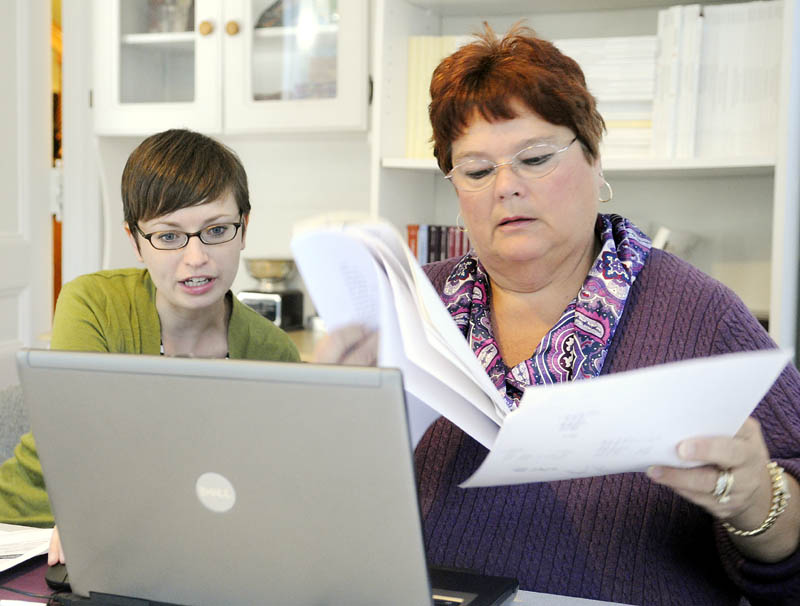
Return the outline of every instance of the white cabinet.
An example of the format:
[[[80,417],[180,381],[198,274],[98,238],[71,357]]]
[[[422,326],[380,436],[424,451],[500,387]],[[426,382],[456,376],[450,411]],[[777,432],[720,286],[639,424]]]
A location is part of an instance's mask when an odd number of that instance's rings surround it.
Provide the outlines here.
[[[235,133],[358,130],[366,129],[368,94],[367,53],[367,0],[298,0],[287,4],[270,0],[95,0],[93,7],[95,51],[93,95],[96,133],[103,135],[148,134],[171,127],[187,127],[207,133]]]
[[[800,18],[795,0],[783,1],[782,80],[780,90],[780,114],[776,149],[769,157],[662,160],[655,158],[609,159],[604,162],[605,175],[614,187],[614,201],[601,210],[626,215],[651,234],[662,224],[694,241],[688,260],[734,289],[758,316],[769,319],[770,333],[781,346],[794,347],[797,334],[798,231],[800,220]],[[375,95],[372,110],[373,136],[370,201],[372,213],[388,218],[402,231],[408,223],[455,224],[458,201],[449,184],[442,177],[433,161],[405,159],[405,140],[408,40],[411,35],[465,35],[481,30],[484,19],[499,33],[522,18],[545,39],[656,34],[658,9],[685,2],[666,2],[662,0],[545,0],[535,3],[524,0],[475,1],[469,0],[377,0],[375,13],[374,54]]]

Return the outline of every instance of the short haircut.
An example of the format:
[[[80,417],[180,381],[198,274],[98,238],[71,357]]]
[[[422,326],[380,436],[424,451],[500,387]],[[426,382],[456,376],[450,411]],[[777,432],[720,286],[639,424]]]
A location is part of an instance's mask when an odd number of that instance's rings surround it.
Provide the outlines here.
[[[538,38],[533,30],[516,24],[504,37],[498,38],[488,24],[484,22],[484,32],[475,35],[479,39],[462,47],[442,61],[434,71],[430,87],[431,100],[429,115],[433,130],[434,152],[441,170],[446,174],[452,169],[452,143],[462,135],[477,112],[488,122],[513,119],[517,117],[511,105],[515,99],[549,123],[569,127],[581,143],[588,161],[597,159],[605,124],[596,107],[596,101],[587,89],[584,75],[577,62],[563,54],[550,42]]]
[[[129,156],[122,175],[121,184],[124,218],[132,230],[139,222],[154,219],[181,209],[213,201],[228,193],[232,193],[241,214],[245,216],[250,213],[250,205],[246,172],[237,155],[225,145],[197,132],[181,129],[172,129],[147,137]]]

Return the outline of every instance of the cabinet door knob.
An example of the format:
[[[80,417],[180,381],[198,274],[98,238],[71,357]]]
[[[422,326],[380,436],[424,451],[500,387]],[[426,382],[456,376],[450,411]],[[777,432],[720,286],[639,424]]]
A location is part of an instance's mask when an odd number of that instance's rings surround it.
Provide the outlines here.
[[[226,31],[229,35],[233,36],[239,33],[240,30],[239,25],[236,21],[230,20],[232,21],[227,22],[226,27]]]
[[[198,26],[198,31],[201,35],[206,36],[213,32],[213,24],[209,21],[202,21]]]

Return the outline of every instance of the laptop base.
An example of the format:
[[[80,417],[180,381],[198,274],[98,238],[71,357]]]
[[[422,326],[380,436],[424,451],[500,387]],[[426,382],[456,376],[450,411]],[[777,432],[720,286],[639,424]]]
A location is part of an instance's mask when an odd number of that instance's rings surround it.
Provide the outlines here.
[[[51,603],[63,606],[182,606],[177,604],[169,603],[138,598],[134,598],[101,593],[90,592],[90,597],[85,597],[70,593],[60,594],[53,594]]]
[[[509,603],[516,594],[519,586],[518,580],[513,578],[485,575],[467,570],[430,566],[428,570],[435,605],[457,604],[461,606],[499,606]]]

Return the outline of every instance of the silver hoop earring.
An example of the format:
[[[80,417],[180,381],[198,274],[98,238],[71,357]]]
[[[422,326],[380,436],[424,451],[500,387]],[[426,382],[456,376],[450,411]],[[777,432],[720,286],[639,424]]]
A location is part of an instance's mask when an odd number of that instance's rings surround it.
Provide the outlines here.
[[[467,228],[463,225],[463,220],[460,211],[459,211],[457,215],[456,222],[456,226],[459,230],[464,232],[468,232]]]
[[[603,197],[602,192],[598,200],[602,203],[606,203],[610,202],[613,198],[613,190],[611,186],[605,178],[603,178],[603,184],[601,187],[601,191],[605,187],[608,191],[607,196]],[[602,173],[600,176],[602,177]]]

